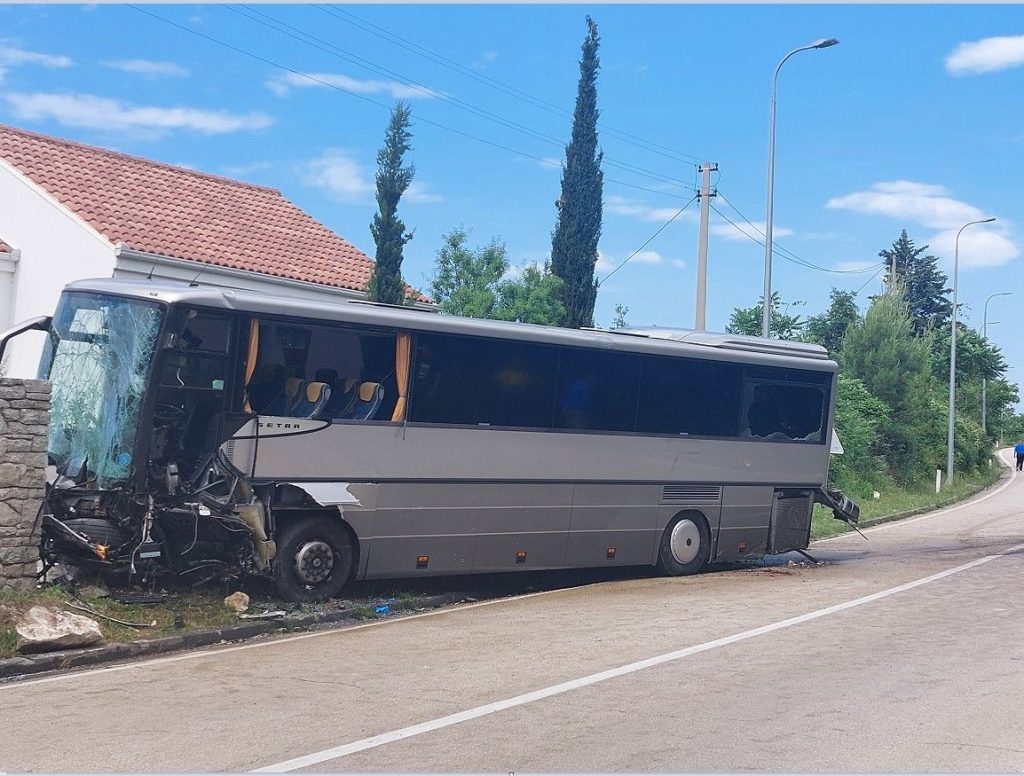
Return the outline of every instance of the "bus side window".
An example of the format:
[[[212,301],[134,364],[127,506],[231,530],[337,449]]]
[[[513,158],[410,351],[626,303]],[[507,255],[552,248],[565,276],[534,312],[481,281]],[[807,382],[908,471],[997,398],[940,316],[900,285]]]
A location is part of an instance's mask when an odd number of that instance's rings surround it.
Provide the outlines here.
[[[771,439],[784,438],[800,441],[821,442],[823,437],[825,392],[820,386],[781,382],[755,382],[748,384],[745,430],[748,436]]]
[[[410,420],[414,422],[518,428],[551,428],[559,350],[551,346],[497,339],[487,339],[421,333],[416,335],[410,399]]]
[[[639,357],[631,354],[597,352],[579,349],[564,348],[561,352],[558,386],[558,403],[555,416],[555,427],[563,429],[631,432],[635,430],[640,374]]]
[[[306,325],[289,322],[261,321],[257,365],[248,389],[253,410],[258,413],[296,417],[313,417],[389,421],[397,399],[395,372],[396,332],[364,331],[351,326],[322,324]]]

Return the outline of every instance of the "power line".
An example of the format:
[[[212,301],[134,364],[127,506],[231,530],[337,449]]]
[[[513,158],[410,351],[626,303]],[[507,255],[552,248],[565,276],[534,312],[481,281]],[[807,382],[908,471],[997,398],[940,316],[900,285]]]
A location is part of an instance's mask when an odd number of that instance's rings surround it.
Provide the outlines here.
[[[314,5],[318,10],[348,23],[417,55],[460,73],[499,91],[552,113],[562,116],[572,116],[571,112],[561,107],[494,78],[475,71],[426,47],[402,37],[373,23],[340,9]],[[701,158],[663,146],[630,133],[615,129],[600,121],[598,125],[602,130],[616,138],[645,150],[679,161],[691,161],[699,164]]]
[[[344,61],[351,63],[377,74],[394,80],[442,102],[559,148],[564,148],[564,141],[456,97],[442,93],[423,84],[348,51],[260,10],[244,5],[240,8],[229,6],[222,7],[247,19]],[[674,184],[683,184],[682,180],[634,165],[605,157],[603,163],[634,174]]]
[[[602,285],[606,281],[649,244],[666,228],[684,212],[698,197],[695,195],[681,208],[654,232],[646,241],[606,275],[598,281],[598,285]]]
[[[129,3],[126,7],[193,35],[267,65],[292,74],[374,105],[391,112],[392,106],[319,78],[311,74],[303,72],[184,25]],[[551,164],[548,159],[505,145],[415,114],[417,121],[490,146],[545,164]],[[604,176],[605,181],[670,197],[682,199],[683,196],[660,191]]]
[[[866,286],[878,277],[878,275],[886,269],[886,267],[883,263],[883,266],[876,270],[876,272],[860,287],[854,293],[855,296],[861,292]]]
[[[823,267],[804,259],[797,254],[773,240],[772,244],[775,249],[779,251],[782,258],[808,268],[823,272],[839,274],[858,274],[870,271],[878,267],[881,263],[876,263],[864,268],[852,270],[840,270]],[[751,239],[762,247],[765,247],[765,233],[755,225],[742,213],[719,191],[719,197],[763,239],[759,240],[745,231],[717,209],[712,207],[716,213],[741,233]]]

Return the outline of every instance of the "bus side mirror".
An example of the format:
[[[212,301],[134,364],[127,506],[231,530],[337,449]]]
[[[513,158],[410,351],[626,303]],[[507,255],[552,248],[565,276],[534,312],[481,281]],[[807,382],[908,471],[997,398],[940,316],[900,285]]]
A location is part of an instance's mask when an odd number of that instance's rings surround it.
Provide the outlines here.
[[[8,342],[15,337],[20,335],[28,331],[48,331],[52,322],[52,316],[40,316],[25,321],[16,325],[15,326],[0,333],[0,360],[2,360]]]

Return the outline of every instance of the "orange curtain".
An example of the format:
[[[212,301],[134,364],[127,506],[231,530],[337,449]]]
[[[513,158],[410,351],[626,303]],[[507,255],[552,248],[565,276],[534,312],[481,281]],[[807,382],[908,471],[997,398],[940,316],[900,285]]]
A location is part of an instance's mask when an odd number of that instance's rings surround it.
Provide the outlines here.
[[[257,360],[259,340],[259,323],[258,319],[254,318],[250,320],[248,348],[244,383],[246,387],[245,409],[248,413],[252,411],[248,395],[248,386],[252,378],[255,371]]]
[[[406,332],[398,332],[396,346],[396,379],[398,391],[398,399],[391,420],[395,422],[401,422],[405,420],[411,353],[411,335]]]

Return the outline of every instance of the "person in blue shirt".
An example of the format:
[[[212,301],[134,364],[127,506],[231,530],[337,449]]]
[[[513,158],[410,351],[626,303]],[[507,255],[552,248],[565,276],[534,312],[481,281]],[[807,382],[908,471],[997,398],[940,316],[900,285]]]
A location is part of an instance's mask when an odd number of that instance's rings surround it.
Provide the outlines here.
[[[1016,471],[1022,471],[1024,466],[1024,441],[1015,445],[1014,450],[1016,457]]]

